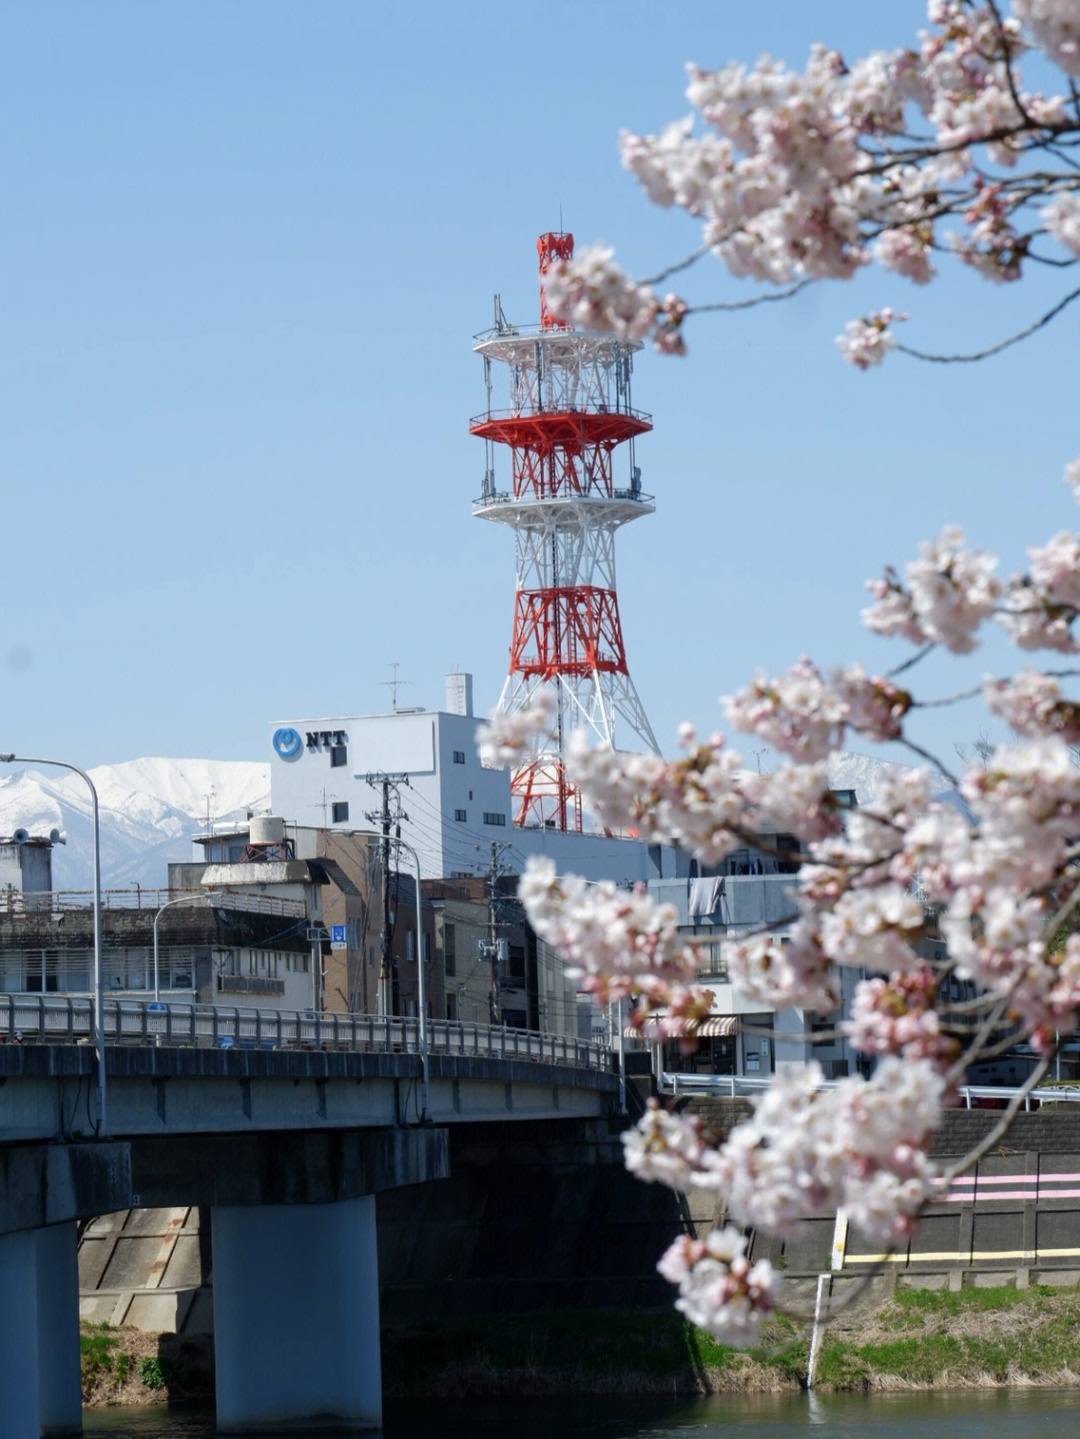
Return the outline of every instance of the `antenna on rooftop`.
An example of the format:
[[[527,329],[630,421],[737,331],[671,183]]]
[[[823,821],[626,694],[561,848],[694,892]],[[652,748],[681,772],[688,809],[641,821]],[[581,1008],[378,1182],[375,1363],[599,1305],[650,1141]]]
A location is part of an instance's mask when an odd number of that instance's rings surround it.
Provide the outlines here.
[[[398,710],[398,689],[403,686],[411,682],[398,678],[399,663],[393,662],[388,665],[393,671],[393,677],[390,681],[380,682],[384,687],[389,687],[392,691],[392,707],[395,714]]]

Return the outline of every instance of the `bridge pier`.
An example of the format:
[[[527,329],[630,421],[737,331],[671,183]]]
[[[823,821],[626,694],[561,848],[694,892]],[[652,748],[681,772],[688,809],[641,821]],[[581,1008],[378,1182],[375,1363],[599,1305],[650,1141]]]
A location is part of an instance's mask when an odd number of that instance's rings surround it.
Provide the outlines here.
[[[12,1439],[39,1439],[40,1417],[37,1334],[38,1320],[37,1295],[37,1258],[35,1236],[31,1230],[0,1235],[0,1273],[4,1277],[0,1289],[0,1414],[3,1418],[2,1431]]]
[[[374,1195],[328,1203],[213,1208],[215,1372],[218,1430],[226,1434],[278,1432],[346,1431],[381,1428],[381,1388],[378,1275]]]
[[[37,1302],[37,1370],[39,1378],[40,1430],[42,1439],[82,1434],[82,1411],[77,1250],[77,1225],[70,1222],[40,1229],[35,1232]]]
[[[26,1230],[0,1235],[0,1413],[0,1430],[7,1439],[37,1439],[41,1436],[79,1435],[82,1431],[75,1223],[67,1223],[36,1230]]]
[[[7,1439],[33,1439],[82,1433],[79,1345],[76,1218],[131,1206],[130,1148],[124,1143],[0,1145],[0,1433]]]

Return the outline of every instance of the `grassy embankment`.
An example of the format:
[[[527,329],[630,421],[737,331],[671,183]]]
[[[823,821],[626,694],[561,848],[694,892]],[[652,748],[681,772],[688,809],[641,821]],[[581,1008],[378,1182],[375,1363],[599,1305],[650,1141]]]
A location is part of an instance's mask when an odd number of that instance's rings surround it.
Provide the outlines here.
[[[609,1313],[510,1317],[449,1330],[431,1325],[392,1340],[386,1347],[384,1371],[387,1394],[448,1395],[622,1391],[755,1392],[801,1388],[806,1381],[809,1330],[786,1320],[774,1321],[764,1332],[762,1345],[745,1353],[727,1348],[672,1313]],[[860,1309],[835,1320],[823,1337],[816,1383],[818,1388],[852,1390],[1019,1384],[1080,1385],[1080,1291],[1043,1287],[1025,1290],[1003,1287],[958,1291],[898,1290],[894,1298],[874,1311]]]
[[[81,1323],[80,1330],[82,1393],[84,1404],[133,1406],[154,1404],[213,1403],[212,1340],[204,1336],[188,1339],[172,1334],[156,1335],[125,1327],[117,1328],[104,1324]]]
[[[433,1324],[383,1336],[384,1389],[388,1397],[450,1397],[622,1392],[760,1392],[802,1388],[807,1370],[809,1332],[785,1319],[770,1324],[761,1346],[745,1353],[724,1347],[671,1312],[566,1312],[546,1315],[497,1316],[453,1326]],[[1080,1384],[1080,1291],[1042,1287],[1026,1290],[1005,1287],[948,1291],[901,1290],[877,1311],[858,1310],[835,1320],[823,1338],[816,1387],[841,1390]],[[85,1402],[107,1404],[210,1402],[213,1394],[211,1341],[83,1325],[83,1373]]]

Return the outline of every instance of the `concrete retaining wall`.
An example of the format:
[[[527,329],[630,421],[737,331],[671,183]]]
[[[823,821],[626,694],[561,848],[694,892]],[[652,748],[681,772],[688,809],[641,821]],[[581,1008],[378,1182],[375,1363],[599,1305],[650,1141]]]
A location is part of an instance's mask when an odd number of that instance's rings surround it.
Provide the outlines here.
[[[751,1252],[781,1265],[790,1276],[809,1275],[835,1268],[834,1253],[842,1257],[841,1274],[864,1273],[878,1263],[894,1276],[887,1284],[932,1287],[1010,1283],[1080,1283],[1080,1109],[1064,1103],[1015,1116],[1007,1134],[970,1170],[956,1180],[943,1200],[927,1208],[912,1240],[887,1257],[853,1230],[838,1230],[834,1216],[808,1221],[800,1237],[786,1242],[755,1236]],[[1000,1110],[954,1110],[947,1113],[933,1150],[943,1166],[969,1152],[1001,1120]],[[725,1134],[750,1111],[745,1100],[694,1099],[683,1101],[679,1107],[697,1114]]]
[[[585,1307],[664,1307],[671,1303],[671,1289],[655,1272],[656,1260],[677,1232],[705,1232],[725,1219],[711,1197],[698,1195],[688,1204],[660,1185],[643,1185],[625,1172],[617,1126],[601,1119],[465,1124],[449,1131],[449,1178],[377,1194],[379,1260],[383,1318],[391,1324],[462,1320],[476,1313]],[[887,1260],[874,1292],[899,1284],[933,1286],[1003,1283],[1080,1283],[1080,1113],[1055,1107],[1017,1117],[1010,1132],[942,1202],[930,1208],[911,1243]],[[210,1242],[197,1210],[156,1210],[102,1217],[88,1227],[80,1251],[84,1317],[189,1332],[209,1324]],[[834,1218],[809,1221],[799,1239],[783,1243],[755,1237],[752,1251],[782,1265],[791,1280],[829,1270],[837,1234]],[[937,1146],[943,1159],[968,1151],[999,1117],[992,1111],[956,1111],[948,1115]],[[698,1099],[679,1102],[724,1134],[750,1110],[744,1100]],[[880,1258],[854,1230],[842,1237],[843,1267],[833,1281],[842,1287]]]

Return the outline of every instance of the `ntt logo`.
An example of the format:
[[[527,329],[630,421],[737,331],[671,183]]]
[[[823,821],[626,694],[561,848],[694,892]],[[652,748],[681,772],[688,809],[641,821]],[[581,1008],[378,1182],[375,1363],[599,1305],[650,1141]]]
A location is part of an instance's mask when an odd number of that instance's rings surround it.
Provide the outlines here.
[[[302,747],[302,738],[298,731],[291,727],[278,729],[274,734],[272,740],[273,748],[280,757],[287,759],[295,757],[300,751]]]

